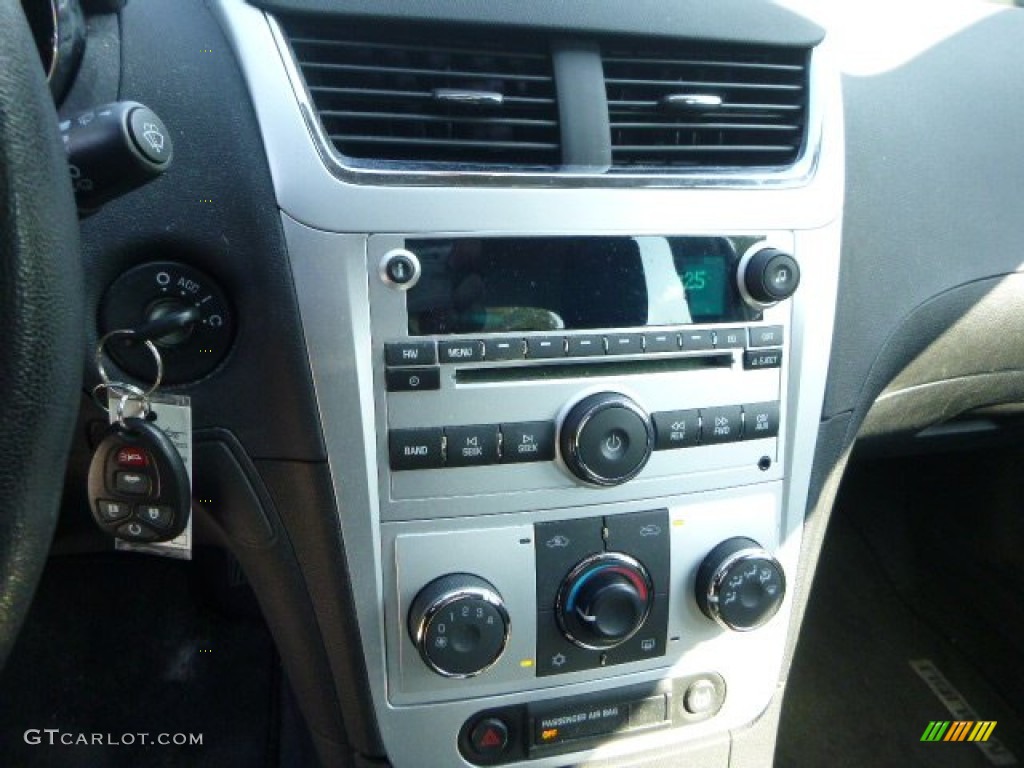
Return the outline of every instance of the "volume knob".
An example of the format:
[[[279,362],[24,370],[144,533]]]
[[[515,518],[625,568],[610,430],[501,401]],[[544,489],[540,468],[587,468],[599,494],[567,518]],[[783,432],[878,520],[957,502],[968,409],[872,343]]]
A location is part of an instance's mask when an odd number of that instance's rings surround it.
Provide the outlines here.
[[[740,264],[738,280],[741,293],[750,303],[761,306],[767,306],[786,299],[794,294],[800,284],[800,267],[792,256],[782,251],[772,248],[762,248],[744,258]]]
[[[509,617],[500,595],[493,585],[481,578],[470,574],[456,573],[441,577],[427,584],[418,594],[412,604],[408,618],[408,631],[424,662],[437,674],[453,678],[466,678],[481,674],[498,661],[506,646],[509,630]]]

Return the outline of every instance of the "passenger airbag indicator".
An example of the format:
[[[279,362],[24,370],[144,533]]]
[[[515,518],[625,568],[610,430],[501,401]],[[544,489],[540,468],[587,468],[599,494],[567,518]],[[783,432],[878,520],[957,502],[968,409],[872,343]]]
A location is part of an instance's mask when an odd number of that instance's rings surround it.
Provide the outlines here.
[[[622,703],[610,703],[563,710],[539,717],[534,720],[534,745],[539,746],[557,744],[571,740],[603,735],[624,729],[628,726],[629,707]]]

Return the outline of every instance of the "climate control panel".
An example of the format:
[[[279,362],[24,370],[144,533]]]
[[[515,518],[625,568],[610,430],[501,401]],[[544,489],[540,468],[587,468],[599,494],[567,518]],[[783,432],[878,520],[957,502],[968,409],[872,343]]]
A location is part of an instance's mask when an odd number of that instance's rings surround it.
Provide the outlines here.
[[[654,509],[625,504],[583,510],[498,516],[489,521],[414,521],[383,526],[385,556],[395,563],[384,586],[396,596],[384,604],[396,608],[389,616],[388,652],[392,699],[396,705],[468,700],[481,695],[540,690],[628,673],[671,668],[681,673],[722,675],[728,691],[729,654],[737,647],[729,638],[774,636],[785,594],[785,559],[777,557],[777,520],[781,483],[740,493],[695,494]],[[681,658],[699,659],[717,647],[721,649],[690,670],[678,666]]]

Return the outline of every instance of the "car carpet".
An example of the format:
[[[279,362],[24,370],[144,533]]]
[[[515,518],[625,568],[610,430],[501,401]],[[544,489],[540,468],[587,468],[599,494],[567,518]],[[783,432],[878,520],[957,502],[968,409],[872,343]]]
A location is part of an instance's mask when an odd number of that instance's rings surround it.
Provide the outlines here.
[[[63,768],[204,766],[261,767],[277,763],[276,709],[280,678],[278,660],[266,626],[254,617],[229,616],[208,606],[195,563],[137,554],[118,554],[54,557],[47,566],[37,596],[15,648],[0,676],[0,766],[59,766]],[[162,734],[201,734],[202,745],[140,745],[142,732],[154,741]],[[58,729],[51,747],[46,729]],[[103,744],[81,744],[83,737]]]
[[[1018,573],[994,566],[983,541],[973,541],[970,532],[984,530],[990,543],[1017,532],[1002,525],[998,508],[1018,491],[993,476],[993,458],[953,456],[866,464],[845,481],[830,526],[788,684],[776,752],[776,765],[782,768],[813,766],[914,766],[970,768],[1017,764],[1005,756],[990,758],[975,743],[921,742],[929,722],[979,719],[998,722],[990,737],[1020,761],[1024,760],[1024,610]],[[953,715],[911,666],[911,661],[929,660],[971,706],[974,716]],[[984,478],[985,491],[971,488],[971,478]],[[1021,477],[1011,461],[1005,471]]]

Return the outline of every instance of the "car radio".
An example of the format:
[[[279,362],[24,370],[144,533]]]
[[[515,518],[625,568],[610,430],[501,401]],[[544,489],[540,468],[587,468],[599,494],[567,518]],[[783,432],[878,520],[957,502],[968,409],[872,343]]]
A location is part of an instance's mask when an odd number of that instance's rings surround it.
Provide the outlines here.
[[[730,675],[730,664],[679,666],[729,629],[745,633],[769,622],[785,598],[785,570],[776,557],[784,459],[790,302],[801,278],[790,233],[752,235],[618,236],[371,236],[367,242],[380,524],[384,579],[389,698],[397,706],[460,701],[488,695],[545,690],[567,682],[599,680],[612,673],[668,668],[691,681],[715,680],[715,712],[727,690],[740,693],[753,677]],[[467,734],[477,729],[493,742],[499,729],[492,715],[467,720],[463,743],[475,762],[488,762]],[[690,723],[714,713],[678,710],[658,722]],[[541,740],[538,755],[555,748]]]

